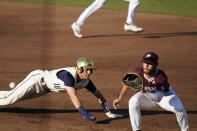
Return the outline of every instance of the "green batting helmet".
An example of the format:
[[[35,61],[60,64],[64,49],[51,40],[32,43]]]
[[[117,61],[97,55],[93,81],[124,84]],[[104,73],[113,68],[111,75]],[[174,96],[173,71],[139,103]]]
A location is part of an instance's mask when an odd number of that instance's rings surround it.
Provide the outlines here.
[[[83,72],[83,68],[94,69],[94,64],[92,60],[86,57],[81,57],[83,58],[79,58],[76,63],[77,64],[76,68],[77,72],[83,73],[81,72]]]

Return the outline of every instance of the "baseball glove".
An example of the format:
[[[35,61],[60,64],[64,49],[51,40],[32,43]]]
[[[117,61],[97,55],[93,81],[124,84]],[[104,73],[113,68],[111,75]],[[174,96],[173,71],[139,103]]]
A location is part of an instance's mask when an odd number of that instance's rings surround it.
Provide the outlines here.
[[[124,75],[124,78],[123,76],[121,83],[122,81],[122,84],[135,90],[139,90],[143,89],[144,86],[143,81],[139,74],[132,72],[130,73],[126,73],[128,74]]]

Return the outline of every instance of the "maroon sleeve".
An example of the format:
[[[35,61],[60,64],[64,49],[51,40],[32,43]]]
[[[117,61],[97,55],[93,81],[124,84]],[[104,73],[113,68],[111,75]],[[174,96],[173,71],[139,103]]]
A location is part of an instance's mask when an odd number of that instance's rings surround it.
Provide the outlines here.
[[[168,77],[167,76],[163,71],[159,70],[158,76],[157,77],[158,83],[157,88],[160,90],[164,91],[168,91],[169,89]]]

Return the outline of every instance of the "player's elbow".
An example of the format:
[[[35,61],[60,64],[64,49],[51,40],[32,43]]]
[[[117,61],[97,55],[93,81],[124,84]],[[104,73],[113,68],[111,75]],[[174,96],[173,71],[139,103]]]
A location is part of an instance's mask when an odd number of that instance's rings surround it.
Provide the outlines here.
[[[100,98],[98,100],[99,104],[103,104],[103,103]]]

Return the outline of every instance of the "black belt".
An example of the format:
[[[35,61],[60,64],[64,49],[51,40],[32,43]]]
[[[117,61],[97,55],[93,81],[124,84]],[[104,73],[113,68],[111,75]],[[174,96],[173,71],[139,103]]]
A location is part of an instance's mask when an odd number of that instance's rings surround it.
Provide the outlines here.
[[[48,92],[50,92],[52,91],[48,88],[44,79],[44,77],[42,77],[41,80],[41,85],[43,88],[44,89]]]

